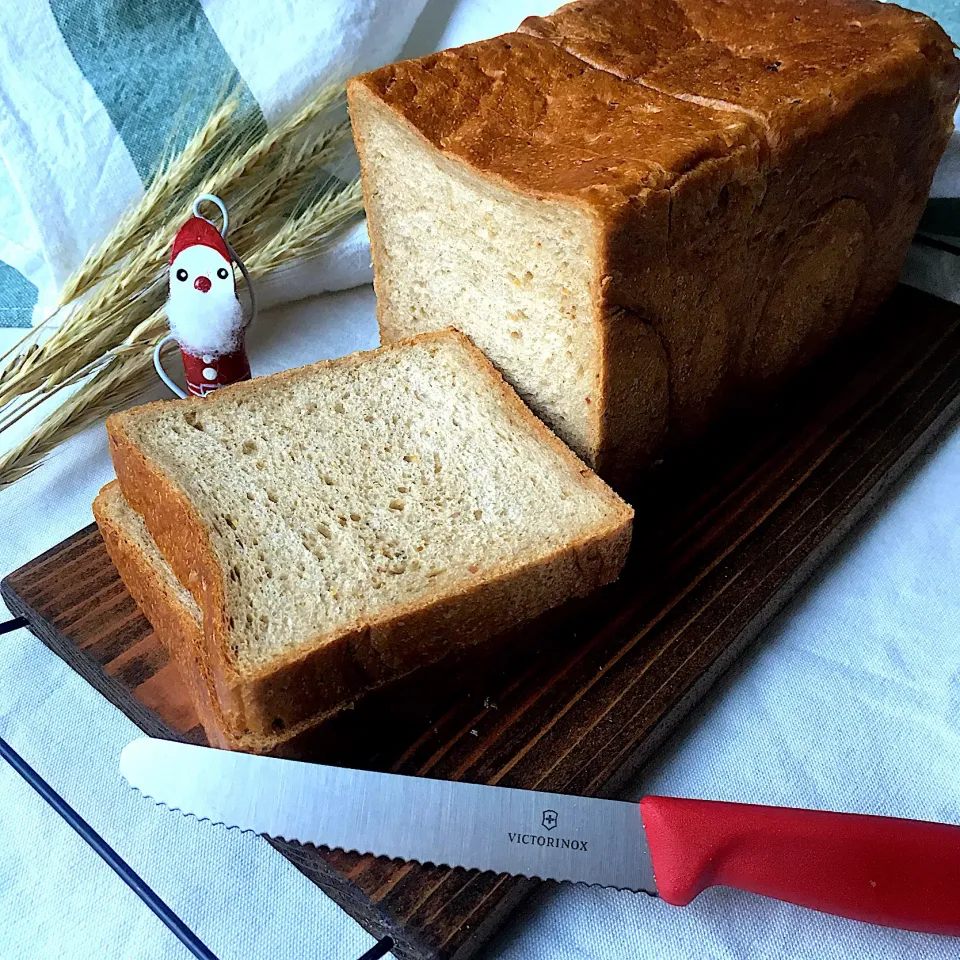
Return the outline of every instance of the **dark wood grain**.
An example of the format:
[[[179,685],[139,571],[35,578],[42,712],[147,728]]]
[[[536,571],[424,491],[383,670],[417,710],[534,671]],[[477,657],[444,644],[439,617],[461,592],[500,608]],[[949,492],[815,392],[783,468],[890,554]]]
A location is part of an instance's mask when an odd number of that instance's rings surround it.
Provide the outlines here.
[[[452,660],[422,677],[419,690],[389,689],[350,715],[311,748],[315,757],[378,769],[551,791],[613,795],[924,447],[956,415],[960,401],[960,309],[901,287],[865,334],[839,347],[787,388],[658,467],[630,497],[637,510],[635,547],[619,582],[500,641],[493,656]],[[115,574],[98,533],[91,526],[11,575],[1,584],[4,599],[44,642],[150,735],[204,741],[188,698],[166,655]],[[406,864],[276,842],[277,848],[373,934],[393,936],[396,956],[409,960],[464,960],[476,951],[534,884],[521,878]]]

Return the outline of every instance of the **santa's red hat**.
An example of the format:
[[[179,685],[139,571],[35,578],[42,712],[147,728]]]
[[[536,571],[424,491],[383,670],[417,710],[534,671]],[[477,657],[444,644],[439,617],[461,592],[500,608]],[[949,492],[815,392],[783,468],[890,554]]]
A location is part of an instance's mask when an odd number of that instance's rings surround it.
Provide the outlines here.
[[[170,259],[171,265],[180,252],[190,246],[203,245],[216,250],[230,264],[231,258],[226,243],[215,226],[208,221],[200,217],[194,216],[189,219],[178,232],[173,243]]]

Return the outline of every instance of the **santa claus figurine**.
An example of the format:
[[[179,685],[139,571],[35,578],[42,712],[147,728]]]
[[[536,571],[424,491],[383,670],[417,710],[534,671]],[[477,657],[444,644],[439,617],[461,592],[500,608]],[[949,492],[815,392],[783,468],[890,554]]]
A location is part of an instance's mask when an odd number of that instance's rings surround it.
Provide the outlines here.
[[[204,396],[224,386],[251,378],[251,372],[245,349],[243,313],[236,292],[232,252],[218,229],[208,220],[194,214],[178,232],[172,247],[169,271],[169,297],[165,306],[171,333],[162,343],[175,339],[180,346],[189,395]],[[165,374],[159,364],[160,344],[156,356],[158,373],[175,392],[182,394]]]

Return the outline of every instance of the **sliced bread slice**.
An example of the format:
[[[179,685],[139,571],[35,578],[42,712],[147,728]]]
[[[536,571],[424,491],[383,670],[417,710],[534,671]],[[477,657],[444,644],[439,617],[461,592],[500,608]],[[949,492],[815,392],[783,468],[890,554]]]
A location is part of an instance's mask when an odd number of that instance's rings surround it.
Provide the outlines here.
[[[269,736],[237,736],[226,726],[223,713],[206,680],[202,614],[191,594],[181,585],[153,541],[141,517],[126,503],[116,480],[103,487],[92,508],[109,554],[123,582],[174,662],[210,744],[219,748],[312,761],[342,756],[358,743],[382,742],[382,721],[425,716],[438,704],[445,704],[450,683],[471,682],[485,667],[480,657],[490,656],[490,647],[478,647],[469,652],[475,659],[447,658],[433,667],[398,678],[363,692],[363,696],[344,702],[326,712]],[[510,635],[499,636],[493,652],[503,649]]]
[[[474,644],[617,577],[627,555],[634,512],[535,418],[477,348],[464,335],[447,330],[230,387],[208,398],[151,404],[115,415],[107,422],[112,454],[124,497],[142,517],[156,545],[204,614],[203,657],[211,688],[233,735],[270,736],[359,695],[370,688],[435,662],[455,648]]]
[[[129,592],[156,632],[185,683],[197,714],[212,745],[227,746],[219,733],[222,723],[219,709],[210,695],[197,656],[202,644],[202,614],[193,597],[179,582],[153,542],[141,518],[127,505],[117,482],[113,481],[102,489],[93,503],[93,512],[108,552]]]

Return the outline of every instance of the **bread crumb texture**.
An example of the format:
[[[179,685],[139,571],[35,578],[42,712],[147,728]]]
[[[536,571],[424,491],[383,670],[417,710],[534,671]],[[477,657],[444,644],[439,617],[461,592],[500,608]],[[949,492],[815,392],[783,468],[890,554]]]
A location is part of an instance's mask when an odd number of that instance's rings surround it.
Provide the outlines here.
[[[202,613],[193,596],[176,577],[166,560],[161,554],[149,532],[142,517],[132,509],[124,498],[117,483],[113,482],[102,491],[100,499],[102,510],[129,539],[142,556],[146,564],[156,572],[163,586],[171,596],[198,625],[202,623]]]

